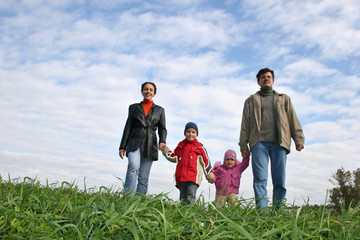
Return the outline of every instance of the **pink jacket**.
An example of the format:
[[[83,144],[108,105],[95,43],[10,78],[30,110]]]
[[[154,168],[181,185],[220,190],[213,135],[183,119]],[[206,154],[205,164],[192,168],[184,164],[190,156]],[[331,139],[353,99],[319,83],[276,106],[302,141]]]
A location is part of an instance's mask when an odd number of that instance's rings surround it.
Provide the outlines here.
[[[225,158],[223,164],[219,163],[221,162],[216,162],[213,168],[213,172],[215,177],[214,181],[216,188],[216,195],[228,195],[232,193],[234,194],[238,194],[239,192],[241,174],[249,165],[249,158],[243,158],[243,159],[242,163],[235,159],[236,162],[234,166],[235,167],[229,168],[225,165]]]

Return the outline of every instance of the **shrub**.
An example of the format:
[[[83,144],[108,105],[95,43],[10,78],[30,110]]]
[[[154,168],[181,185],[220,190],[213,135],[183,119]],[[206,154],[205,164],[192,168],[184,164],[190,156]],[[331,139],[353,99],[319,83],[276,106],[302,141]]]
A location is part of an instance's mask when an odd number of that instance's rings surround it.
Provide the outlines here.
[[[346,171],[342,168],[337,170],[337,172],[331,176],[330,182],[337,186],[330,190],[330,202],[334,208],[338,211],[343,208],[346,209],[349,207],[355,208],[358,204],[360,199],[360,168],[351,172],[352,171]]]

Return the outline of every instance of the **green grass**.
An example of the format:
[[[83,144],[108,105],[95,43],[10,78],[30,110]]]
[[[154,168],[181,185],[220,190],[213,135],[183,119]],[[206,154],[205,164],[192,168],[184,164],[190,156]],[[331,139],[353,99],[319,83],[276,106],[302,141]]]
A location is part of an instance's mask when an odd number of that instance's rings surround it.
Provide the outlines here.
[[[249,200],[241,199],[239,207],[229,208],[225,207],[219,210],[214,207],[213,203],[205,201],[201,195],[195,205],[185,205],[179,204],[171,199],[165,194],[146,196],[130,196],[119,190],[102,187],[97,192],[93,189],[80,190],[73,184],[64,181],[59,187],[55,184],[42,185],[35,179],[27,178],[21,179],[10,179],[6,181],[0,175],[0,195],[1,199],[0,212],[0,239],[301,239],[360,239],[360,207],[345,209],[338,213],[331,211],[330,207],[322,206],[317,208],[307,205],[299,208],[294,206],[277,210],[260,211],[255,209]]]

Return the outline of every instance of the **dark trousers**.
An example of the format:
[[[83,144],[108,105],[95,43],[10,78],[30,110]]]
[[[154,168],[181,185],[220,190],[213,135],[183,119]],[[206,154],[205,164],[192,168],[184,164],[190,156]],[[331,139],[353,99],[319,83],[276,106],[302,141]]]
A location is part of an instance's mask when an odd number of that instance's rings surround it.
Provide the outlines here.
[[[196,199],[196,192],[199,186],[195,183],[193,182],[181,182],[177,184],[180,191],[180,201],[183,201],[181,202],[189,204],[194,204]]]

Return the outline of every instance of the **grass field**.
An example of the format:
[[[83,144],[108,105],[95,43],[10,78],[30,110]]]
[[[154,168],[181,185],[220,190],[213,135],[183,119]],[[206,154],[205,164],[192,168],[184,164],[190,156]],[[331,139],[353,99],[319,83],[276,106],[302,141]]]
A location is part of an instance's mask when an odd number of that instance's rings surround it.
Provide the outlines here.
[[[74,184],[68,183],[42,185],[35,179],[28,178],[4,180],[0,175],[0,195],[1,199],[0,212],[0,239],[301,239],[360,239],[360,207],[344,209],[340,212],[335,212],[325,205],[318,207],[306,205],[301,207],[291,206],[277,210],[259,211],[254,208],[251,200],[241,199],[238,207],[216,209],[212,203],[207,201],[203,196],[199,197],[195,205],[185,205],[179,204],[171,199],[165,194],[146,196],[142,197],[125,195],[123,191],[102,187],[97,191],[90,189],[80,190]]]

